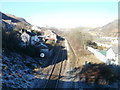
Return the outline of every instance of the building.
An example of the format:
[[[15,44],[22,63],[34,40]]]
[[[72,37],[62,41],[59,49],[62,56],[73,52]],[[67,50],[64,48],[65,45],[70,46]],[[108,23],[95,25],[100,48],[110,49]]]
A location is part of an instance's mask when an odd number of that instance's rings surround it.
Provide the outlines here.
[[[112,46],[106,50],[100,50],[92,48],[93,47],[88,47],[87,49],[91,52],[99,59],[103,62],[107,64],[108,65],[112,64],[116,65],[120,65],[120,58],[119,60],[120,53],[118,49],[120,48],[118,48],[119,46],[118,45],[114,45]]]
[[[50,30],[46,30],[45,32],[44,30],[44,38],[47,42],[47,40],[51,40],[55,41],[56,44],[57,39],[57,35],[55,33]]]
[[[23,46],[32,45],[36,45],[34,44],[40,41],[36,34],[32,32],[28,32],[28,31],[23,29],[19,32],[21,33],[21,38],[22,42],[21,45]]]
[[[41,29],[37,26],[32,26],[31,29],[37,31],[41,31]]]
[[[31,37],[28,33],[24,32],[21,34],[21,40],[22,40],[21,44],[22,46],[26,46],[30,44],[30,39]]]
[[[118,58],[119,54],[118,49],[118,45],[115,45],[113,46],[107,50],[106,54],[107,60],[108,58],[108,63],[111,64],[113,64],[118,65],[119,63]]]

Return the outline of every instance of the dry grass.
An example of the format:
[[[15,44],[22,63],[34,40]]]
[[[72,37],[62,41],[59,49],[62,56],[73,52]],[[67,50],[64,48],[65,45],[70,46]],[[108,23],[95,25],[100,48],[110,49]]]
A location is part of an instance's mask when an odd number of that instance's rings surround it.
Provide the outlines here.
[[[80,56],[79,57],[79,58],[77,62],[76,63],[78,67],[80,67],[84,65],[85,65],[86,60],[88,62],[94,63],[98,63],[96,64],[102,63],[95,55],[91,54],[88,55]]]
[[[81,73],[80,74],[81,79],[83,77],[85,77],[85,82],[89,83],[93,83],[102,85],[106,85],[111,84],[118,81],[119,79],[120,81],[120,76],[117,71],[117,69],[119,69],[120,67],[118,68],[118,66],[107,65],[100,63],[102,64],[90,64],[88,67],[84,66]]]

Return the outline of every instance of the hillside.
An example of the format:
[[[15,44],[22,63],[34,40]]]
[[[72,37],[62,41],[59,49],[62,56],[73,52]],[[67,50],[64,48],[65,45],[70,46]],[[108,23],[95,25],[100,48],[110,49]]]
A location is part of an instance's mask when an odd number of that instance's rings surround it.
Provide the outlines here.
[[[103,36],[112,37],[117,37],[118,33],[118,20],[114,20],[114,21],[109,23],[106,25],[105,25],[102,27],[97,28],[90,30],[90,33],[95,36],[100,36],[105,37]]]
[[[35,66],[36,67],[40,68],[41,64],[42,64],[46,61],[41,60],[38,58],[32,58],[28,56],[13,52],[7,51],[3,51],[2,54],[2,87],[5,88],[32,88],[32,87],[37,80],[37,79],[33,77],[35,77],[34,73],[37,73],[34,70]]]
[[[20,29],[21,28],[26,28],[24,27],[32,25],[25,20],[25,19],[18,17],[17,17],[13,15],[0,12],[0,14],[2,17],[1,21],[2,25],[1,27],[4,29],[9,30],[13,29],[11,28],[16,28]]]

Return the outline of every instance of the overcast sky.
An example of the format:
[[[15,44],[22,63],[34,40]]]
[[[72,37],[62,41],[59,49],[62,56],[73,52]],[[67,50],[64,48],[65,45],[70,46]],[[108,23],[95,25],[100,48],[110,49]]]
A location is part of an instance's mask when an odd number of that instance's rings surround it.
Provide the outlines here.
[[[46,1],[47,2],[2,2],[1,5],[2,5],[1,7],[2,9],[1,10],[2,12],[12,14],[16,16],[25,18],[28,22],[34,25],[43,26],[50,26],[60,28],[70,28],[82,26],[91,27],[97,27],[102,26],[118,18],[118,2],[114,1],[108,2],[107,1],[101,2],[102,1],[98,2],[93,1],[91,2],[84,2],[82,1],[76,2],[76,0],[75,1],[69,2],[68,1],[64,2],[53,2],[55,1],[50,2]]]

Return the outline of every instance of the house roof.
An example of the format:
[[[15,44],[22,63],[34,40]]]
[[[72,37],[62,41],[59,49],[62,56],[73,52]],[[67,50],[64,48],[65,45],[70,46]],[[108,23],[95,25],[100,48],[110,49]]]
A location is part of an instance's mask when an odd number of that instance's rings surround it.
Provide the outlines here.
[[[37,35],[33,32],[30,32],[24,29],[22,29],[22,34],[24,32],[30,35],[30,36],[34,36]]]
[[[31,36],[35,36],[36,34],[32,32],[25,32]]]
[[[35,36],[36,34],[32,32],[25,32],[31,36]]]

